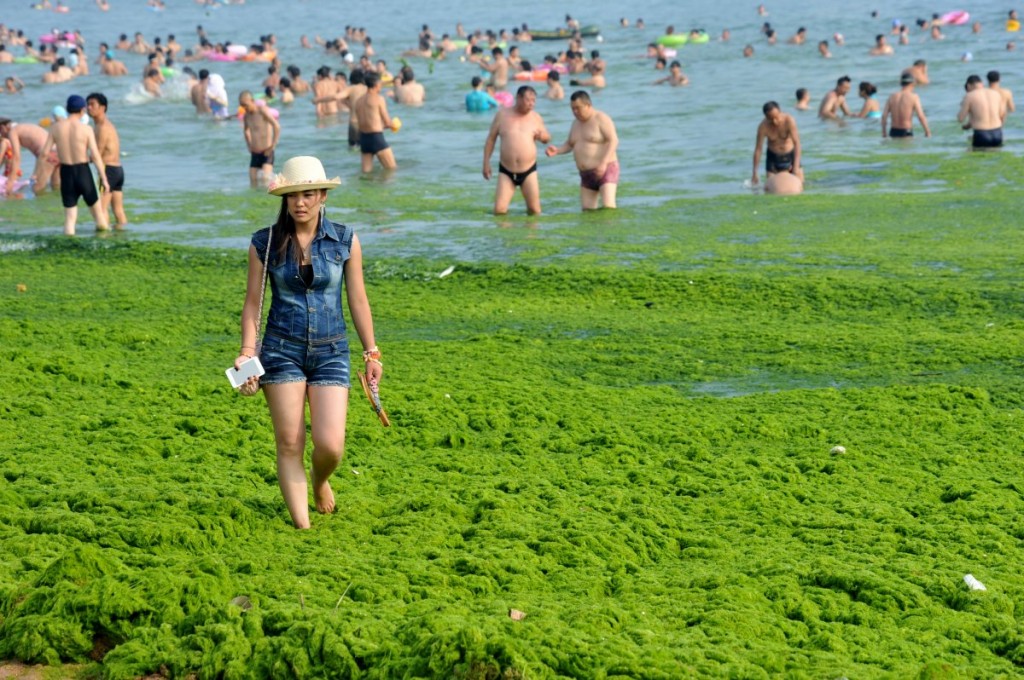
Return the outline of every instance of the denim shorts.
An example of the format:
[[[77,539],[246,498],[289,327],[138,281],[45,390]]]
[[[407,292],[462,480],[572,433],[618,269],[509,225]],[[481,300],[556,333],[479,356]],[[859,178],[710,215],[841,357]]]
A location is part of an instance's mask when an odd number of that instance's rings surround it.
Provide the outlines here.
[[[263,340],[260,357],[265,373],[259,380],[262,385],[287,383],[304,381],[310,386],[333,386],[350,387],[350,362],[348,341],[345,335],[309,342],[298,341],[268,334]]]

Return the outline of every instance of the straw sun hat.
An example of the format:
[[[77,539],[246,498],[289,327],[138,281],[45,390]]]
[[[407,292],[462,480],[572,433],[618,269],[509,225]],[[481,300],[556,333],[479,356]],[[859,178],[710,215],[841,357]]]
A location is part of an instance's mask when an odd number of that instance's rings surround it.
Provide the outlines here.
[[[340,178],[327,179],[324,169],[320,160],[311,156],[299,156],[292,158],[285,162],[281,172],[275,176],[268,186],[268,193],[277,196],[300,191],[337,188],[341,182]]]

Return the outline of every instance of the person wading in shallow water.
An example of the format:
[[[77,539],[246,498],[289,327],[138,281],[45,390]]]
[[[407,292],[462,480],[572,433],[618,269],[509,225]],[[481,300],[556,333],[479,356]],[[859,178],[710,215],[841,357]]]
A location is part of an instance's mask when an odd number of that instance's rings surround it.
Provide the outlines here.
[[[534,111],[536,92],[531,86],[522,86],[518,89],[514,108],[498,110],[492,122],[484,148],[483,176],[487,181],[492,177],[491,159],[497,139],[501,139],[499,154],[499,172],[495,194],[494,213],[498,215],[506,214],[516,187],[520,188],[527,205],[527,212],[533,215],[541,213],[539,180],[537,173],[537,143],[547,144],[551,139],[540,115]]]
[[[362,345],[368,383],[375,388],[382,376],[381,354],[376,346],[371,311],[364,283],[361,245],[352,228],[325,219],[327,191],[340,185],[339,178],[327,179],[321,161],[309,156],[290,158],[268,188],[270,194],[282,197],[276,224],[253,234],[249,250],[246,295],[241,318],[241,346],[234,368],[258,354],[266,373],[260,378],[251,378],[239,388],[243,395],[252,396],[262,387],[269,408],[276,441],[278,482],[295,528],[310,528],[307,479],[304,464],[306,437],[305,409],[308,403],[313,448],[310,474],[316,511],[332,514],[336,505],[329,479],[343,456],[350,380],[349,345],[341,299],[345,288],[350,315]],[[273,294],[261,348],[257,350],[265,271]]]
[[[588,93],[581,90],[571,95],[571,109],[575,119],[571,127],[568,139],[562,146],[547,146],[546,155],[550,157],[572,151],[580,177],[580,199],[583,210],[594,210],[602,205],[610,210],[616,208],[616,194],[620,171],[617,154],[618,138],[614,123],[608,115],[595,109]]]
[[[767,139],[767,149],[765,169],[766,181],[776,174],[785,173],[794,175],[803,184],[803,172],[801,163],[802,149],[795,119],[791,115],[782,112],[777,102],[769,101],[764,104],[763,109],[764,117],[757,128],[751,180],[751,185],[757,185],[759,181],[758,168],[761,156],[762,148]]]

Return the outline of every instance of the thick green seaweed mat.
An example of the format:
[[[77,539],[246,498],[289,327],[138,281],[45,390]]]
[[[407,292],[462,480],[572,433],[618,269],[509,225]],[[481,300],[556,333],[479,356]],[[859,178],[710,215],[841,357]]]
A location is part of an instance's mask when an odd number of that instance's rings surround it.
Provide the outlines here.
[[[387,371],[381,392],[395,427],[383,430],[359,393],[352,396],[346,458],[333,481],[339,509],[306,532],[292,531],[276,485],[271,427],[263,401],[233,394],[223,374],[236,347],[244,271],[243,252],[113,240],[7,239],[0,271],[0,658],[88,664],[86,674],[121,679],[153,673],[204,678],[341,677],[1011,677],[1024,667],[1022,540],[1021,254],[1018,225],[994,217],[1021,197],[1006,187],[975,198],[943,198],[931,224],[906,221],[852,197],[779,201],[751,198],[704,210],[711,227],[679,233],[675,263],[654,243],[650,265],[606,266],[585,252],[560,260],[461,263],[444,279],[436,260],[368,260],[367,279]],[[605,213],[564,227],[581,243],[609,224]],[[906,209],[925,215],[930,198],[909,198]],[[967,572],[987,584],[984,592],[965,588]]]

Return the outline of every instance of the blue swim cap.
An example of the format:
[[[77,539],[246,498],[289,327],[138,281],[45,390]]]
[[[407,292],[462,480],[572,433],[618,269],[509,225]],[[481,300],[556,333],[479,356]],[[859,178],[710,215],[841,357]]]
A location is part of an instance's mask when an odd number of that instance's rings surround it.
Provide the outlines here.
[[[55,105],[52,110],[52,116],[57,119],[65,119],[68,117],[68,113],[64,107],[60,105]]]
[[[66,105],[67,113],[78,113],[86,108],[86,101],[82,96],[78,95],[69,95]]]

